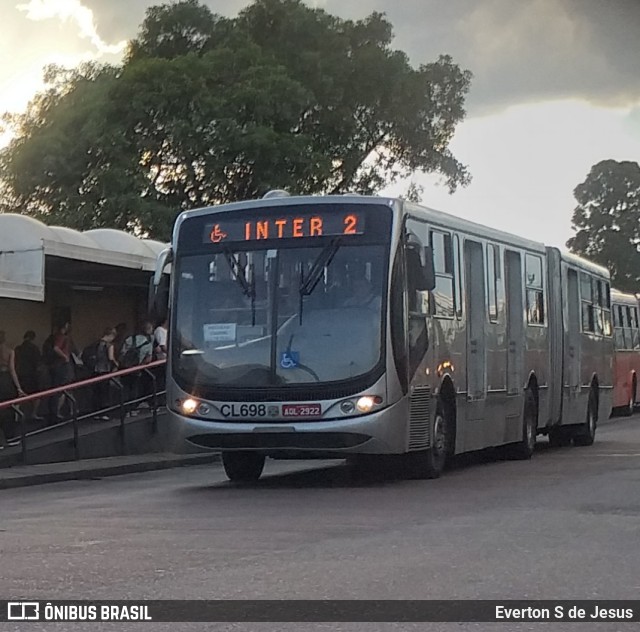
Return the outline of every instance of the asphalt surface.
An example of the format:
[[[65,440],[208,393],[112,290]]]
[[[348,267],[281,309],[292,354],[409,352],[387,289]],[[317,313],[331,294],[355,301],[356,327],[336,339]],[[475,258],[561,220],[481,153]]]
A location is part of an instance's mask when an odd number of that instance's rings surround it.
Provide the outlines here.
[[[438,481],[405,481],[377,474],[360,479],[341,463],[268,462],[263,480],[252,486],[235,486],[227,482],[220,466],[212,465],[0,491],[0,594],[9,598],[70,599],[637,599],[640,592],[640,415],[601,425],[594,447],[551,449],[543,442],[530,462],[508,461],[488,452],[463,459]],[[543,624],[344,624],[125,624],[55,624],[55,629],[254,630],[535,630]],[[635,624],[547,624],[547,630],[578,629],[621,630]],[[33,624],[28,629],[51,629],[52,624]]]

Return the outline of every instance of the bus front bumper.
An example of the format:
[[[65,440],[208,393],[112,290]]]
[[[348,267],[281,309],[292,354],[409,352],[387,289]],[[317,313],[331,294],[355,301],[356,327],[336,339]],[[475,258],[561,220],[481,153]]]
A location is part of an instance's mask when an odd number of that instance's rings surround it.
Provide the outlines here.
[[[309,458],[315,456],[320,458],[343,457],[352,454],[399,454],[407,451],[408,439],[408,405],[405,399],[393,405],[377,412],[350,418],[288,422],[242,422],[216,421],[185,417],[173,411],[169,411],[169,446],[176,452],[191,452],[195,449],[232,450],[251,450],[273,456]]]

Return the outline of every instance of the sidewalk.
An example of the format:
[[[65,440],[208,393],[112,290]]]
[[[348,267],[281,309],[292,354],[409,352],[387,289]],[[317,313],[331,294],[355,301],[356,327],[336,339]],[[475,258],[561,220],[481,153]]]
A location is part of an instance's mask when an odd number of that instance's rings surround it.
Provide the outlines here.
[[[0,469],[0,490],[62,481],[88,479],[172,468],[182,466],[216,463],[220,461],[220,455],[216,453],[181,455],[162,453],[121,456],[36,465],[22,465]]]

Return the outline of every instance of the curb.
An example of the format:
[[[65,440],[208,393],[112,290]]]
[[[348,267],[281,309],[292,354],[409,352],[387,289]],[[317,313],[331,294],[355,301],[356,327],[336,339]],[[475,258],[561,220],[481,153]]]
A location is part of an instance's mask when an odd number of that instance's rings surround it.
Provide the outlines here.
[[[80,468],[61,471],[26,472],[22,475],[12,476],[2,478],[0,473],[0,490],[74,480],[85,480],[105,477],[167,469],[186,466],[219,463],[221,458],[219,453],[209,454],[191,455],[165,459],[123,463],[119,463],[91,466],[91,460],[84,461]],[[38,466],[25,466],[31,468],[41,467],[47,469],[60,464],[47,464]],[[16,466],[16,470],[23,466]]]

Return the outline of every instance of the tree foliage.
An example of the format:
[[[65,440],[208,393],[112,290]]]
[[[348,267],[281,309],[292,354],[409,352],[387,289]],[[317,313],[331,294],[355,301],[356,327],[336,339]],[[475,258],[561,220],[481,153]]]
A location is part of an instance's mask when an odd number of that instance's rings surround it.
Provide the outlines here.
[[[469,174],[447,148],[457,125],[464,117],[464,99],[470,84],[470,72],[461,70],[448,55],[414,69],[403,52],[392,49],[392,25],[378,12],[358,21],[344,20],[294,0],[256,0],[232,20],[221,18],[195,0],[151,7],[121,67],[88,65],[69,71],[54,67],[48,72],[48,89],[36,97],[24,114],[7,120],[17,135],[0,156],[4,209],[32,214],[45,221],[81,228],[113,226],[168,239],[175,214],[184,209],[260,196],[272,188],[286,188],[295,193],[374,192],[393,181],[417,171],[442,173],[452,191],[469,181]]]
[[[622,291],[638,292],[640,288],[640,166],[637,162],[606,160],[598,163],[592,167],[585,181],[575,188],[574,195],[578,203],[573,215],[572,222],[576,235],[566,243],[573,252],[587,257],[609,268],[612,274],[612,284]]]

